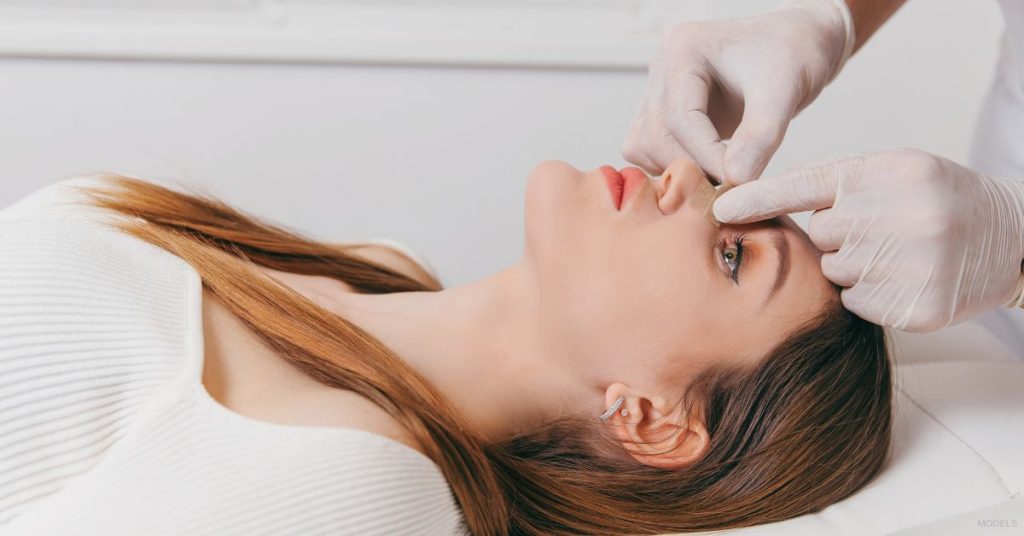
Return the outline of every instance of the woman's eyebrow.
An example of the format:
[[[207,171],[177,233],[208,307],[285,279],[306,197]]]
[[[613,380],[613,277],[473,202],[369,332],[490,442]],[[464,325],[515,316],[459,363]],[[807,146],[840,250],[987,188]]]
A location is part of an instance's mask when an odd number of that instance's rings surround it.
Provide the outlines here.
[[[769,230],[769,240],[776,252],[777,261],[776,277],[774,282],[768,292],[762,306],[770,300],[784,284],[789,273],[790,263],[790,251],[789,244],[784,232],[777,228]]]

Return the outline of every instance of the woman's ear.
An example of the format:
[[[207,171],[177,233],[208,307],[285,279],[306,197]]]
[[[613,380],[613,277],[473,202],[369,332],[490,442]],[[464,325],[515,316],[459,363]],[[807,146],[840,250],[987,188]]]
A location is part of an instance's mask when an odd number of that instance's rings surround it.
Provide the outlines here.
[[[625,397],[621,408],[626,410],[626,415],[622,415],[621,409],[609,418],[605,426],[612,426],[615,434],[632,457],[643,464],[668,469],[675,469],[693,464],[705,455],[710,446],[710,439],[701,412],[695,410],[688,416],[681,402],[658,396],[644,394],[622,383],[614,383],[606,390],[606,407],[610,406],[620,395]]]

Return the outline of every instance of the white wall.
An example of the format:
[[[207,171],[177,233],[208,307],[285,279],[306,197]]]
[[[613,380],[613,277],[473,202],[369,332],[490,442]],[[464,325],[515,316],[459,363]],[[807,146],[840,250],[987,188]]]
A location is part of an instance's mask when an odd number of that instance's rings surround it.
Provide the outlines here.
[[[543,159],[560,158],[582,168],[625,164],[618,150],[643,88],[645,73],[638,70],[586,70],[110,61],[0,58],[0,207],[61,176],[104,169],[159,179],[198,182],[237,206],[322,238],[343,240],[385,236],[405,241],[428,256],[448,285],[478,278],[514,261],[522,250],[522,181],[532,166]],[[888,147],[915,146],[964,161],[974,115],[991,76],[1001,24],[995,2],[913,0],[849,63],[841,77],[796,122],[768,172],[799,162]],[[712,8],[719,15],[751,12],[775,3],[750,0]]]

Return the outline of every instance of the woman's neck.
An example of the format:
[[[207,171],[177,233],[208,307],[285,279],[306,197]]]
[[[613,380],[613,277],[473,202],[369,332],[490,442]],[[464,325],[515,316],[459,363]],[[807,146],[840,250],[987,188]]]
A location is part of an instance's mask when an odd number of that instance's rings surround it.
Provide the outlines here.
[[[537,334],[532,296],[522,265],[517,264],[483,280],[438,292],[407,292],[387,294],[359,294],[339,292],[324,299],[324,306],[375,336],[441,391],[474,428],[489,441],[496,441],[529,429],[550,418],[570,412],[602,407],[604,392],[599,386],[589,386],[583,377],[561,365],[564,361],[546,351]]]

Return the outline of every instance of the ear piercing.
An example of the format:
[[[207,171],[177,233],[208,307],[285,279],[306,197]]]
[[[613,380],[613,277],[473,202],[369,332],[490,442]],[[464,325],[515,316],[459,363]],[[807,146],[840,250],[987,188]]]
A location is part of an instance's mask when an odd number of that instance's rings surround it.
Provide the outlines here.
[[[602,421],[607,421],[612,415],[616,413],[622,405],[624,401],[624,396],[620,395],[612,404],[599,418]],[[628,412],[624,407],[621,414],[625,416]]]

